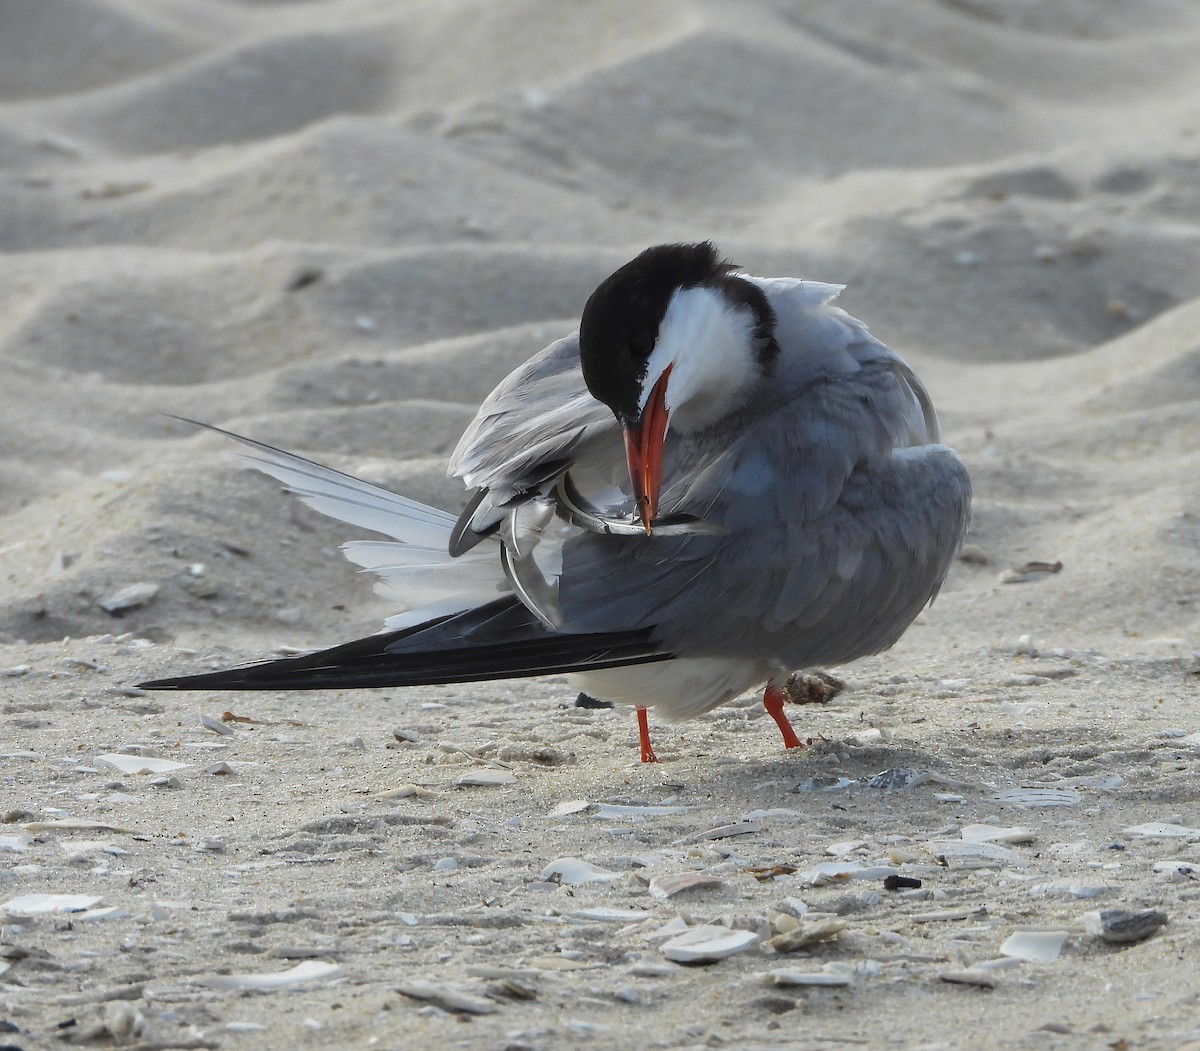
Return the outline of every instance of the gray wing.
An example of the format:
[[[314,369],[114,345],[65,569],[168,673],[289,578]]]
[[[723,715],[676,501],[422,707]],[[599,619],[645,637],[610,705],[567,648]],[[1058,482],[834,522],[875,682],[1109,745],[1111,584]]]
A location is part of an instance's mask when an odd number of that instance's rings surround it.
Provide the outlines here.
[[[584,383],[579,361],[577,332],[553,343],[505,378],[483,403],[452,454],[449,471],[476,492],[461,516],[451,543],[451,553],[461,554],[495,531],[516,506],[528,500],[548,496],[563,473],[571,466],[575,483],[597,494],[597,503],[603,503],[607,491],[619,496],[624,451],[619,428],[610,410],[591,396]]]

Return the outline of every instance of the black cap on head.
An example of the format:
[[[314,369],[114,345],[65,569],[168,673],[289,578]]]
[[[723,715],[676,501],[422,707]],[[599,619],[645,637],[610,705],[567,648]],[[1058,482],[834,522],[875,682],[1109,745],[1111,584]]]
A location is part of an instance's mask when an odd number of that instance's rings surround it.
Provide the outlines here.
[[[590,296],[582,314],[579,337],[581,364],[585,383],[593,396],[610,407],[621,420],[633,420],[637,416],[639,395],[646,368],[671,297],[678,289],[720,282],[737,266],[721,257],[714,243],[706,242],[694,244],[672,244],[650,247],[605,279]]]

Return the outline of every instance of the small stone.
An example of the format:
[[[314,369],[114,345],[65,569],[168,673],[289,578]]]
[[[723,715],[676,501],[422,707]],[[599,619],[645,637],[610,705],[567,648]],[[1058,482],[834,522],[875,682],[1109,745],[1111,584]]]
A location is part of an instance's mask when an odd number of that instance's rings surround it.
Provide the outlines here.
[[[642,959],[633,963],[630,968],[630,973],[636,977],[651,978],[667,977],[677,973],[677,969],[666,962],[650,959]]]
[[[126,586],[111,595],[100,603],[102,609],[112,615],[117,615],[127,610],[142,606],[150,602],[157,594],[159,590],[158,585],[147,582],[141,582]]]
[[[940,980],[948,983],[970,985],[989,990],[994,989],[997,981],[995,972],[972,967],[965,969],[943,972],[938,976]]]

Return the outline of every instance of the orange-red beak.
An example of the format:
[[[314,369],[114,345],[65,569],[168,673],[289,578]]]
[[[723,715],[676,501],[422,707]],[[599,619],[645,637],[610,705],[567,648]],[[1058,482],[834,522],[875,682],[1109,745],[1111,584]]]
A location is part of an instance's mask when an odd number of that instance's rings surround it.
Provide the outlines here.
[[[668,413],[665,402],[668,378],[672,368],[668,365],[653,387],[640,418],[636,423],[628,424],[624,428],[628,468],[639,513],[647,535],[652,534],[652,523],[657,515],[661,483],[663,446],[668,420]]]

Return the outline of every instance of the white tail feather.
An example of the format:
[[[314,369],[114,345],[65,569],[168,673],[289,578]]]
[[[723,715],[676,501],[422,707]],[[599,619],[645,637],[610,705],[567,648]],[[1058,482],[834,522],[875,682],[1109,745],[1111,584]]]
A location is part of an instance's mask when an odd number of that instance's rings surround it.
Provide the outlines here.
[[[400,628],[485,603],[510,590],[494,545],[486,544],[457,559],[448,555],[449,540],[457,519],[449,513],[399,495],[362,480],[276,448],[225,431],[221,432],[254,451],[240,454],[247,463],[281,482],[287,491],[298,496],[308,507],[337,520],[393,538],[395,542],[358,540],[345,543],[342,550],[350,561],[378,575],[375,592],[400,604],[405,610],[387,619],[387,628]]]

